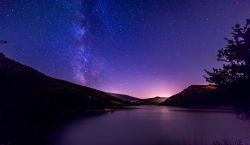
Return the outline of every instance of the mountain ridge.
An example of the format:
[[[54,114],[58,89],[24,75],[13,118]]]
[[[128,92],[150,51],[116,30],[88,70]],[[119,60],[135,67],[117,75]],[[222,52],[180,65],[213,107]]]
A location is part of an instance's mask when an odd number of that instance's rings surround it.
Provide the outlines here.
[[[4,54],[0,53],[0,122],[2,125],[0,135],[0,144],[9,144],[10,140],[20,145],[35,144],[43,144],[43,142],[36,142],[41,140],[41,137],[54,127],[60,125],[68,116],[68,119],[72,119],[72,115],[84,116],[87,112],[92,111],[91,115],[95,112],[100,111],[104,113],[106,109],[112,110],[117,109],[129,104],[130,103],[112,96],[104,92],[94,89],[50,77],[28,66],[22,64],[6,57]],[[22,132],[26,129],[25,133]]]
[[[60,100],[57,100],[60,105],[62,105],[68,101],[75,99],[79,108],[78,109],[110,108],[112,108],[124,103],[124,101],[108,94],[104,92],[94,89],[79,85],[66,81],[58,79],[53,78],[42,73],[36,70],[31,67],[24,65],[6,57],[4,54],[0,53],[0,81],[1,79],[0,85],[1,95],[6,97],[2,97],[1,100],[6,103],[12,99],[5,99],[8,97],[14,99],[31,99],[30,101],[35,101],[32,96],[37,98],[42,97],[39,99],[43,100],[47,97],[49,101],[47,105],[52,102],[58,105],[54,99],[65,99],[66,102],[60,102]],[[77,99],[81,100],[83,104],[80,108],[79,106],[80,104]],[[74,108],[73,103],[71,107],[72,110]],[[30,100],[25,100],[28,102]]]
[[[182,91],[168,98],[163,102],[162,101],[161,105],[173,106],[188,107],[202,107],[211,106],[209,107],[216,106],[230,106],[232,103],[232,98],[228,97],[230,96],[228,93],[221,89],[218,89],[216,86],[212,85],[190,85],[190,86],[186,88]]]

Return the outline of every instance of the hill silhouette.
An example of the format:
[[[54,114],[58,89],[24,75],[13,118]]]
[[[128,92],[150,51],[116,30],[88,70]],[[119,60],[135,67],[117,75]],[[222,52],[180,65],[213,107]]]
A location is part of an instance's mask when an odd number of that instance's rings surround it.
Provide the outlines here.
[[[158,105],[165,101],[167,98],[165,97],[154,97],[152,98],[143,99],[142,101],[142,104],[147,105]]]
[[[167,97],[156,97],[143,99],[134,97],[132,96],[122,94],[110,93],[109,94],[113,96],[121,99],[125,101],[127,101],[132,104],[135,105],[158,105],[167,99],[165,98]]]
[[[116,97],[125,101],[127,101],[131,103],[136,103],[136,104],[140,102],[142,99],[137,98],[135,97],[123,94],[111,93],[109,93],[110,95]]]
[[[1,103],[6,104],[19,104],[23,103],[27,105],[37,106],[42,105],[50,106],[59,111],[72,111],[80,109],[86,110],[87,109],[100,109],[111,108],[116,107],[124,103],[122,100],[112,96],[104,92],[75,84],[65,81],[49,77],[37,71],[30,67],[21,64],[6,57],[2,54],[0,54],[0,82],[1,98]]]
[[[225,91],[219,89],[215,86],[211,85],[192,85],[190,86],[179,93],[168,98],[163,102],[162,101],[161,105],[175,106],[190,107],[205,107],[224,106],[232,106],[233,104],[233,99],[230,94],[229,94]]]
[[[66,114],[79,113],[94,110],[98,110],[113,109],[122,106],[130,102],[127,102],[101,91],[53,78],[45,75],[32,68],[19,63],[4,56],[4,54],[0,53],[0,122],[1,124],[0,143],[8,144],[10,142],[13,144],[37,144],[37,137],[44,136],[39,134],[46,132],[51,124],[56,124],[57,120]]]

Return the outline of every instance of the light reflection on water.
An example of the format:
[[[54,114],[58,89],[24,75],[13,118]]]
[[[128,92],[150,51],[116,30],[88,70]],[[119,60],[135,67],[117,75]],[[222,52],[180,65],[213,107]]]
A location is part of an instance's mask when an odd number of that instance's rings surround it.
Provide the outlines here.
[[[96,117],[79,120],[64,128],[59,134],[57,145],[177,145],[193,143],[195,142],[204,144],[209,143],[215,140],[230,140],[239,139],[245,142],[250,142],[250,122],[237,119],[233,111],[228,109],[188,109],[172,107],[158,106],[139,106],[138,109],[119,110],[119,111],[112,112]]]

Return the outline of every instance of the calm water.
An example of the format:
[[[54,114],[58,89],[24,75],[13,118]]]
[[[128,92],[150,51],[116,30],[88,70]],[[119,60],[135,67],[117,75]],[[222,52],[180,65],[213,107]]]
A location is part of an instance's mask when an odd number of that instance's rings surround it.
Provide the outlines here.
[[[250,142],[250,121],[245,121],[237,119],[237,118],[233,111],[228,110],[210,109],[203,110],[178,108],[173,107],[141,106],[136,109],[121,110],[90,118],[79,120],[62,129],[58,135],[58,138],[56,142],[57,145],[168,145],[205,144],[210,143],[215,140],[230,140],[239,139],[248,143]]]

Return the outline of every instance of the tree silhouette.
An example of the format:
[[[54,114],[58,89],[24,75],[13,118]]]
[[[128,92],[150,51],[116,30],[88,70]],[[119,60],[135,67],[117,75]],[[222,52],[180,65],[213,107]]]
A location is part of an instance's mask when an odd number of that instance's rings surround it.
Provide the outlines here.
[[[242,26],[240,24],[236,24],[236,25],[232,27],[232,37],[231,39],[225,38],[226,42],[227,40],[227,45],[223,48],[218,51],[217,60],[224,63],[222,68],[215,68],[214,67],[212,71],[209,71],[205,70],[207,74],[205,77],[208,82],[220,86],[227,86],[229,85],[250,82],[250,28],[250,19],[246,19],[246,25]]]

